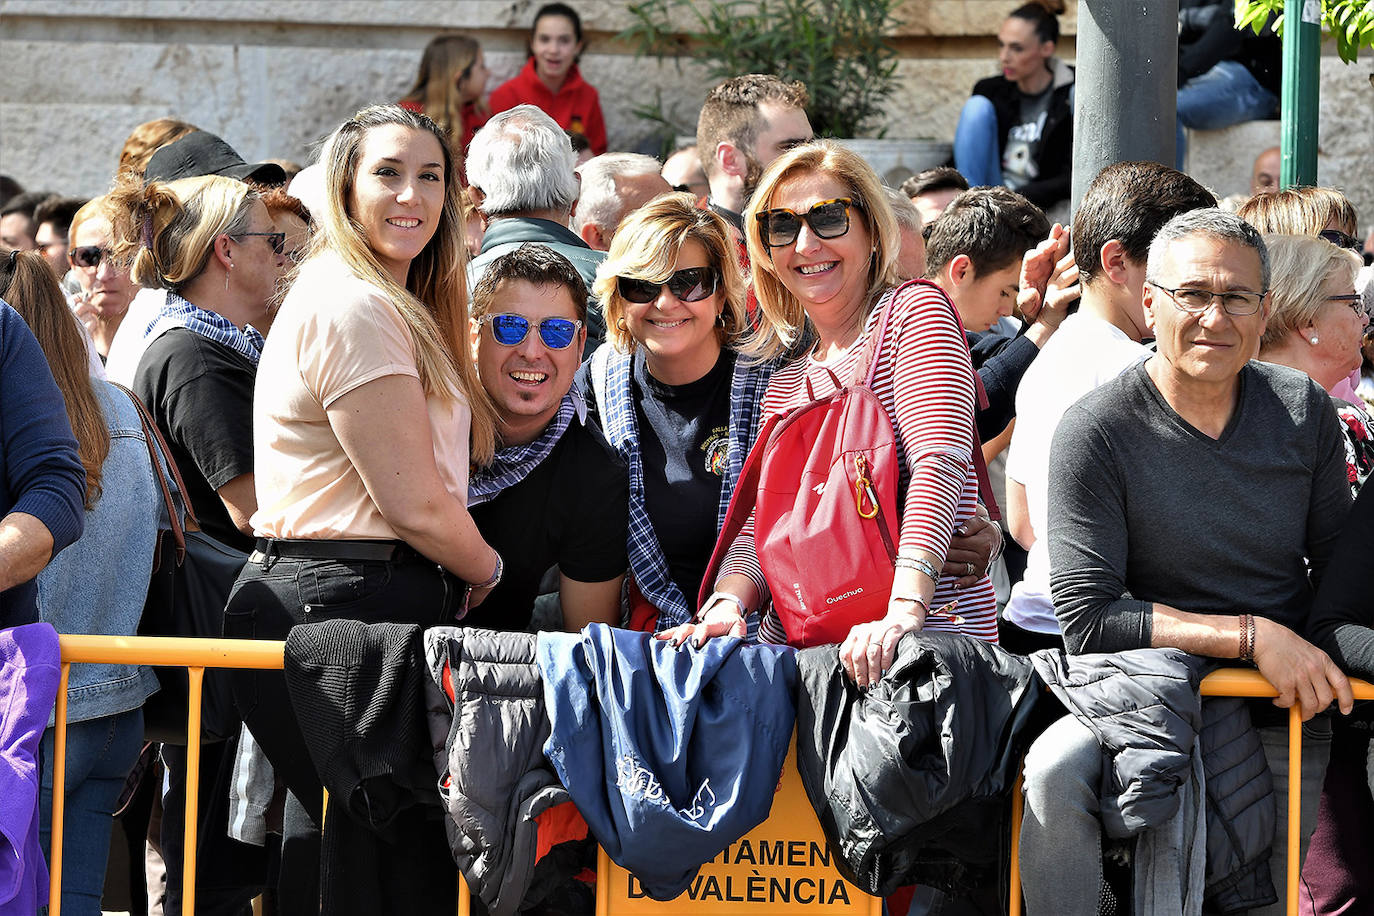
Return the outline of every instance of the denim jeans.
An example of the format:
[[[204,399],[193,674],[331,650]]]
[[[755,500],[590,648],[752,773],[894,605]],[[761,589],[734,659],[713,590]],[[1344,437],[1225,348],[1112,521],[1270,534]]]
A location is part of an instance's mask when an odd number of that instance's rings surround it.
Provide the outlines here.
[[[971,187],[986,186],[998,186],[1003,184],[997,115],[992,101],[982,95],[972,95],[964,104],[956,127],[953,148],[956,167],[963,175]]]
[[[1214,130],[1253,120],[1267,119],[1274,116],[1279,98],[1259,84],[1244,65],[1234,61],[1221,61],[1206,72],[1185,82],[1178,90],[1177,98],[1176,157],[1178,169],[1182,170],[1186,155],[1186,136],[1183,129]]]
[[[61,910],[71,916],[99,916],[113,825],[113,813],[128,776],[139,757],[143,741],[143,719],[141,708],[67,725],[64,798],[65,802]],[[42,749],[43,770],[41,788],[41,837],[45,851],[51,848],[51,819],[55,730],[49,727],[44,734]]]
[[[1058,914],[1091,916],[1096,913],[1102,878],[1102,827],[1099,817],[1099,796],[1104,758],[1093,732],[1072,716],[1065,716],[1044,732],[1031,746],[1025,761],[1023,787],[1025,801],[1019,860],[1027,915]],[[1286,727],[1258,729],[1274,782],[1277,816],[1270,868],[1279,899],[1275,905],[1249,911],[1252,916],[1275,916],[1285,913],[1288,746]],[[1302,855],[1316,824],[1317,803],[1330,750],[1330,721],[1320,716],[1304,726],[1302,768]]]

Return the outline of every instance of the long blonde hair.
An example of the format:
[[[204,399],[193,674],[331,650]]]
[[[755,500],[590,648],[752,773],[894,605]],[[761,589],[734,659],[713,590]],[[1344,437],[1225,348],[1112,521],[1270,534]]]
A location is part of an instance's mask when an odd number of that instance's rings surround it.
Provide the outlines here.
[[[464,104],[457,83],[469,74],[482,48],[475,39],[459,33],[444,33],[433,38],[424,49],[415,80],[403,100],[416,105],[448,134],[452,150],[460,162],[465,154],[462,144],[465,132],[462,110]],[[479,98],[474,104],[482,105]]]
[[[801,339],[808,320],[803,306],[779,279],[770,249],[763,243],[757,214],[772,207],[772,199],[780,185],[790,178],[809,172],[831,176],[844,185],[853,205],[853,217],[865,222],[874,245],[865,300],[870,308],[881,290],[898,285],[897,261],[900,250],[900,229],[877,174],[862,157],[832,140],[819,140],[793,148],[778,158],[765,170],[745,212],[745,234],[751,262],[754,290],[760,305],[760,325],[743,346],[743,352],[765,360],[783,355]]]
[[[367,107],[343,123],[329,136],[319,158],[324,165],[325,192],[323,212],[316,214],[319,226],[311,244],[311,254],[328,251],[339,257],[354,275],[386,292],[410,331],[415,347],[420,382],[427,395],[466,400],[472,412],[471,460],[480,465],[489,463],[494,455],[496,417],[465,342],[468,334],[467,255],[460,186],[450,145],[444,131],[429,117],[392,105]],[[366,136],[372,129],[392,125],[428,133],[438,141],[444,158],[445,199],[434,237],[411,262],[405,288],[379,262],[361,226],[348,212]]]

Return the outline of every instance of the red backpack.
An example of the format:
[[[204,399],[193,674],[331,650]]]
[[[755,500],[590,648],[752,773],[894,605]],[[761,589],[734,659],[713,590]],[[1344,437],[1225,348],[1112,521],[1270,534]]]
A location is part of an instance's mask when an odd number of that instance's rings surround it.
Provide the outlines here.
[[[758,561],[771,590],[773,605],[792,645],[802,647],[841,642],[855,624],[884,618],[892,589],[901,515],[898,503],[899,459],[891,420],[872,388],[879,348],[886,335],[894,293],[887,294],[875,333],[867,340],[850,384],[846,386],[831,372],[836,392],[816,400],[810,381],[805,382],[810,402],[767,419],[745,462],[702,586],[699,606],[709,598],[721,561],[753,511]],[[975,430],[975,458],[981,485],[987,476]],[[986,395],[977,383],[979,406],[986,406]],[[988,490],[984,501],[995,514],[996,507]]]

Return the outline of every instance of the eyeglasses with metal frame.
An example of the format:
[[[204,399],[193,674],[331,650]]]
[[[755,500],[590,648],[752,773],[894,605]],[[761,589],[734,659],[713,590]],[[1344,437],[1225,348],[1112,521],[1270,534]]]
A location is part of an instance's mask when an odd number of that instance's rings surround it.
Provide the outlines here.
[[[1214,300],[1219,300],[1225,313],[1237,317],[1252,315],[1258,311],[1262,302],[1268,291],[1255,292],[1251,291],[1229,290],[1220,292],[1199,288],[1183,287],[1170,289],[1150,279],[1146,282],[1167,294],[1179,309],[1190,314],[1199,315],[1205,312],[1211,305]]]

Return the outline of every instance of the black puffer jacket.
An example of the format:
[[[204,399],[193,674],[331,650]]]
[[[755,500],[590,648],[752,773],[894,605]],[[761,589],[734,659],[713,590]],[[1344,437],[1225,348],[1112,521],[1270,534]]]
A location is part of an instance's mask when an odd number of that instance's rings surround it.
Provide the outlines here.
[[[1209,911],[1236,912],[1275,900],[1267,864],[1274,823],[1272,786],[1260,743],[1242,703],[1218,698],[1200,702],[1197,685],[1215,663],[1174,649],[1145,649],[1077,656],[1043,650],[1025,659],[966,636],[914,633],[902,638],[894,665],[875,688],[860,692],[841,670],[835,645],[799,652],[798,769],[844,877],[870,893],[885,896],[904,884],[921,883],[956,891],[997,880],[1006,807],[1024,750],[1046,725],[1068,710],[1094,731],[1105,751],[1101,806],[1107,834],[1125,838],[1169,820],[1178,811],[1178,786],[1188,778],[1195,741],[1200,738],[1207,788],[1208,845],[1206,891]]]
[[[1198,689],[1201,679],[1213,665],[1210,661],[1175,649],[1139,649],[1115,653],[1076,655],[1047,651],[1034,653],[1030,659],[1037,673],[1059,700],[1095,734],[1107,758],[1101,794],[1101,817],[1107,837],[1127,838],[1168,820],[1178,809],[1177,787],[1188,779],[1195,739],[1200,734],[1202,718]]]
[[[506,916],[538,901],[594,858],[594,844],[583,820],[542,753],[551,728],[545,709],[543,681],[535,657],[535,634],[499,632],[474,628],[438,627],[425,631],[425,657],[430,676],[426,688],[429,729],[442,801],[449,815],[445,822],[452,856],[472,890],[492,916]]]
[[[1026,747],[1039,729],[1037,712],[1043,705],[1054,718],[1063,711],[1046,696],[1028,661],[979,640],[951,634],[909,634],[900,642],[894,665],[876,687],[861,692],[843,672],[835,645],[800,651],[797,657],[800,682],[797,723],[797,763],[802,780],[844,877],[869,893],[884,897],[905,884],[920,883],[957,891],[998,882],[1000,869],[999,843],[989,840],[1005,833],[1008,800]]]

